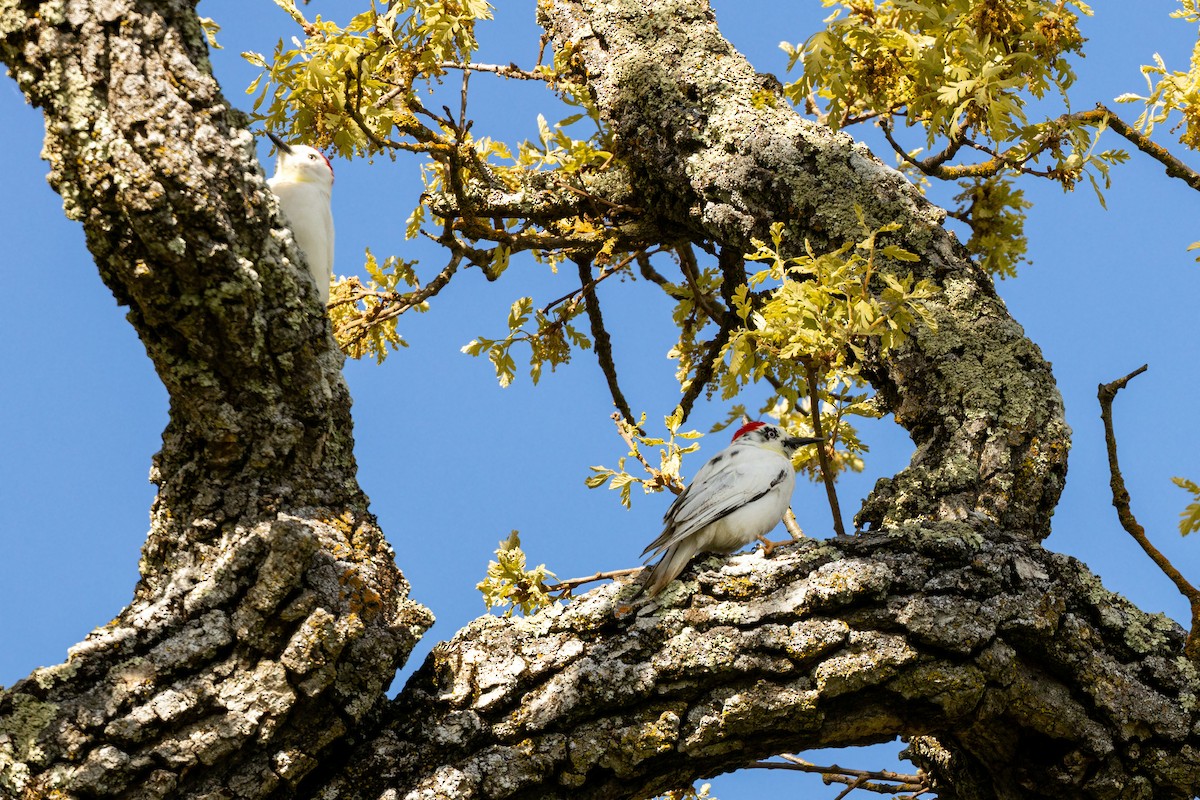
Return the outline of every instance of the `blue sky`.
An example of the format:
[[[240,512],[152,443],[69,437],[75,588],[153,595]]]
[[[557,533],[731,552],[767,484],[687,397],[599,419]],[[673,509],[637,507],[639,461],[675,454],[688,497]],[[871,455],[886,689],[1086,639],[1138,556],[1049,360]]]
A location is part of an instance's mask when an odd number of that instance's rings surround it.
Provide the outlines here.
[[[494,285],[476,271],[463,272],[432,304],[431,313],[402,318],[400,329],[411,345],[380,365],[347,362],[345,373],[353,394],[361,480],[417,598],[439,618],[413,660],[485,610],[475,588],[498,541],[518,528],[528,555],[565,577],[636,565],[643,546],[656,535],[667,497],[635,495],[632,511],[621,509],[614,493],[584,488],[588,464],[614,464],[624,451],[609,419],[611,403],[592,353],[583,353],[533,388],[523,374],[510,389],[499,389],[488,362],[459,353],[476,335],[499,336],[510,302],[525,294],[542,304],[571,290],[575,277],[521,259]],[[0,146],[8,156],[7,188],[0,196],[0,226],[8,250],[0,271],[11,295],[0,329],[0,361],[7,376],[0,397],[0,685],[9,685],[37,666],[61,662],[68,647],[116,614],[130,598],[153,493],[146,474],[167,420],[167,399],[136,337],[95,270],[78,225],[64,219],[39,158],[43,122],[8,79],[0,85]],[[1200,269],[1185,248],[1196,239],[1200,197],[1137,153],[1116,171],[1105,212],[1087,186],[1070,195],[1051,185],[1027,184],[1031,265],[998,286],[1011,311],[1053,364],[1074,433],[1068,482],[1047,547],[1078,557],[1141,608],[1187,622],[1187,605],[1117,524],[1109,492],[1095,387],[1148,361],[1150,369],[1119,396],[1115,412],[1121,455],[1135,513],[1158,545],[1194,581],[1200,581],[1194,547],[1175,528],[1187,495],[1169,483],[1173,474],[1200,480],[1196,316]],[[335,162],[336,273],[360,272],[363,249],[421,259],[421,275],[431,277],[445,262],[437,250],[402,238],[419,190],[415,161]],[[1137,68],[1159,51],[1173,69],[1186,69],[1195,28],[1167,17],[1175,2],[1152,0],[1095,2],[1096,17],[1083,21],[1088,52],[1072,95],[1078,110],[1145,87]],[[599,288],[624,387],[633,408],[659,421],[676,403],[668,301],[647,282],[607,282]],[[786,60],[777,42],[805,40],[828,12],[819,3],[713,0],[721,30],[761,70],[782,75]],[[229,102],[249,108],[244,89],[257,73],[237,55],[244,49],[270,53],[277,39],[298,34],[285,14],[268,1],[203,0],[198,9],[223,25],[213,64]],[[480,75],[472,79],[474,131],[512,142],[536,136],[537,113],[558,114],[554,97],[530,83],[504,82]],[[480,28],[480,62],[532,64],[538,49],[533,0],[503,0],[495,22]],[[848,519],[875,481],[906,464],[913,448],[902,430],[882,421],[867,428],[867,472],[844,481],[838,492]],[[727,800],[802,786],[796,776],[757,773],[714,781],[714,793]],[[820,488],[801,482],[794,497],[795,512],[809,535],[828,536],[828,513]],[[690,424],[704,431],[726,413],[720,402],[699,406]],[[689,475],[727,440],[720,433],[684,469]],[[895,767],[877,754],[836,759],[862,767]],[[335,20],[346,3],[312,3],[306,13],[332,9]],[[818,783],[809,797],[836,796]],[[1107,133],[1105,147],[1123,145]]]

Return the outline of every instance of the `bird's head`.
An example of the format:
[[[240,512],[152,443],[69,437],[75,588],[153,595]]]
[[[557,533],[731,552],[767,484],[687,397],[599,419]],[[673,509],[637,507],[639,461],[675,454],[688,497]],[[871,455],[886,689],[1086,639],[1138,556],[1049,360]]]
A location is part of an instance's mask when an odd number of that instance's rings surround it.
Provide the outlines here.
[[[734,434],[733,441],[750,444],[779,452],[790,458],[793,453],[804,445],[822,442],[823,438],[788,436],[785,431],[778,427],[759,421],[753,421],[744,425]]]
[[[275,177],[294,182],[311,182],[331,187],[334,181],[333,169],[330,160],[320,151],[307,145],[289,145],[270,132],[266,134],[279,150],[276,166]]]

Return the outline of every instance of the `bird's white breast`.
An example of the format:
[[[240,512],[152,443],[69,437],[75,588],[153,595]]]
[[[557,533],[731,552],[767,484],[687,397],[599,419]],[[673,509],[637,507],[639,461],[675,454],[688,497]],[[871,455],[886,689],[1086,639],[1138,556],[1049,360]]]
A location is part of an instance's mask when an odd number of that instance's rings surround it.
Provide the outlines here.
[[[309,271],[316,285],[323,305],[328,302],[330,281],[332,274],[334,233],[329,191],[318,184],[280,181],[273,179],[268,182],[279,201],[280,206],[290,225],[297,244],[304,252]]]

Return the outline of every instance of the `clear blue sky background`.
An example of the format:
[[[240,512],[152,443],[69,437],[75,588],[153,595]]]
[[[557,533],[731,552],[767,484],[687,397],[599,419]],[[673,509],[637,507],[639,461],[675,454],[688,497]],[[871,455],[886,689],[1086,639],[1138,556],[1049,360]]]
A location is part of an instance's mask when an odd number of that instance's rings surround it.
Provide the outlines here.
[[[8,159],[0,222],[5,251],[0,270],[10,298],[0,324],[0,359],[5,373],[0,402],[0,685],[10,685],[36,667],[60,662],[71,645],[119,612],[131,594],[153,494],[146,475],[167,419],[167,399],[136,337],[95,270],[78,225],[64,219],[39,158],[43,122],[8,79],[0,83],[0,146]],[[411,345],[381,366],[348,362],[344,370],[353,394],[361,481],[415,593],[439,618],[412,662],[484,610],[476,589],[496,542],[518,528],[529,556],[565,577],[636,565],[643,546],[657,533],[667,497],[635,495],[632,512],[621,508],[614,493],[584,488],[588,464],[615,464],[624,450],[612,427],[607,390],[590,351],[532,387],[526,376],[502,391],[486,361],[459,353],[475,335],[502,335],[508,305],[524,294],[541,304],[572,290],[573,269],[558,276],[523,258],[495,285],[468,270],[433,302],[431,314],[404,317],[400,327]],[[1141,608],[1187,622],[1187,605],[1117,524],[1109,492],[1095,387],[1149,361],[1150,370],[1118,397],[1116,415],[1124,469],[1136,512],[1154,540],[1193,581],[1200,581],[1194,542],[1180,539],[1175,522],[1188,497],[1169,482],[1178,473],[1200,481],[1196,316],[1200,268],[1184,248],[1198,238],[1199,197],[1138,153],[1116,175],[1105,212],[1085,185],[1075,194],[1028,182],[1031,267],[998,287],[1015,316],[1052,361],[1074,433],[1069,480],[1046,546],[1078,557]],[[1072,97],[1078,110],[1145,87],[1137,67],[1159,51],[1174,69],[1186,69],[1196,30],[1169,17],[1174,1],[1099,2],[1083,27],[1090,41]],[[404,221],[418,198],[416,162],[335,163],[336,273],[359,272],[364,248],[421,260],[421,274],[429,278],[445,261],[437,250],[403,239]],[[608,282],[600,292],[626,392],[633,406],[657,422],[676,402],[667,299],[647,282]],[[270,53],[276,41],[298,33],[286,15],[267,0],[204,0],[198,10],[223,25],[213,64],[230,103],[249,108],[244,89],[257,73],[238,56],[243,49]],[[779,40],[803,41],[828,13],[819,3],[713,0],[722,31],[761,70],[784,76]],[[556,119],[556,100],[538,86],[478,76],[472,82],[470,113],[477,132],[512,142],[535,136],[537,113]],[[533,0],[502,0],[494,23],[480,27],[481,62],[532,64],[539,46]],[[863,432],[871,447],[865,475],[846,480],[839,491],[849,518],[876,479],[906,464],[912,447],[902,430],[884,421]],[[714,793],[727,800],[801,789],[796,776],[757,772],[714,781]],[[828,512],[819,488],[801,483],[793,502],[809,535],[828,536]],[[895,768],[890,754],[817,756],[863,767]],[[699,406],[692,424],[704,431],[727,410],[719,403]],[[684,469],[689,475],[727,440],[720,433]],[[348,3],[313,3],[306,12],[327,11],[342,22]],[[809,797],[836,796],[817,782]],[[1107,133],[1105,147],[1123,146]]]

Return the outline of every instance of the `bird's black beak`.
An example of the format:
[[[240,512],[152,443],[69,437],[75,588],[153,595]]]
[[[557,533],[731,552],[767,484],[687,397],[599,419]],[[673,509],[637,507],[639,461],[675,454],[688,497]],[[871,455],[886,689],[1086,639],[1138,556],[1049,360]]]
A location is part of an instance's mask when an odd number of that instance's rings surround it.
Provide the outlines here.
[[[786,437],[782,442],[785,448],[790,452],[794,452],[803,446],[810,444],[816,444],[825,441],[825,438],[811,437]]]
[[[292,154],[292,150],[290,146],[270,131],[266,131],[267,136],[281,152],[288,154]]]

